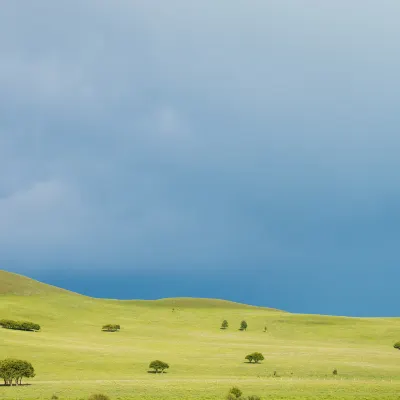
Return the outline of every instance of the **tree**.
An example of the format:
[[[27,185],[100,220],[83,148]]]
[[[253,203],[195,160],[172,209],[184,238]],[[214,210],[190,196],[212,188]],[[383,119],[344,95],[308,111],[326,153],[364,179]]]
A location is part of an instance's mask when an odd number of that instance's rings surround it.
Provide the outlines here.
[[[255,352],[246,356],[245,359],[249,361],[249,363],[252,363],[253,360],[255,363],[259,363],[260,361],[264,360],[264,356],[261,354],[263,353]]]
[[[35,376],[34,368],[33,368],[32,364],[28,362],[23,360],[11,359],[6,359],[0,362],[0,376],[4,381],[5,385],[12,385],[14,380],[17,386],[21,384],[23,378],[30,378]]]
[[[99,393],[95,394],[92,394],[89,398],[88,400],[110,400],[110,398],[106,395]]]
[[[169,368],[169,366],[168,364],[164,362],[159,360],[155,360],[150,363],[149,368],[154,369],[156,374],[157,373],[160,371],[162,374],[164,371],[164,370]]]
[[[227,400],[233,399],[237,399],[241,398],[242,395],[242,391],[237,387],[232,387],[229,391],[227,396]]]
[[[246,321],[244,319],[241,323],[240,328],[240,330],[247,330],[247,328],[248,326]]]
[[[0,325],[2,328],[9,329],[27,331],[39,331],[41,326],[37,324],[32,322],[24,321],[18,321],[3,319],[1,320],[0,321]]]
[[[104,325],[102,328],[103,331],[111,332],[115,332],[120,330],[120,325],[114,324],[106,324],[108,325]]]
[[[227,320],[225,320],[222,322],[221,329],[227,329],[229,325]]]
[[[398,343],[397,341],[394,345],[394,348],[400,350],[400,341]]]

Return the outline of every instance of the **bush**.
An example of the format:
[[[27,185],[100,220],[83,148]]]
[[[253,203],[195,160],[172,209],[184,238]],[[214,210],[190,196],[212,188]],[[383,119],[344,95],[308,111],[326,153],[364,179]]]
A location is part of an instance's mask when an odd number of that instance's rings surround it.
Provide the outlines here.
[[[168,364],[164,362],[159,360],[154,360],[156,361],[152,361],[149,366],[150,369],[154,369],[156,374],[157,373],[160,371],[162,374],[164,371],[164,370],[169,368],[169,364]]]
[[[332,373],[334,373],[332,374],[336,376],[338,373],[337,369],[334,369]]]
[[[250,395],[252,396],[248,396],[247,399],[248,400],[261,400],[261,399],[260,397],[255,395]]]
[[[87,399],[90,400],[110,400],[110,398],[106,395],[102,394],[98,393],[100,394],[93,394]]]
[[[400,341],[398,343],[397,341],[394,345],[394,348],[400,350]]]
[[[120,329],[120,325],[116,324],[107,324],[102,327],[102,331],[113,332],[119,331]]]
[[[246,356],[245,359],[249,361],[249,363],[252,363],[253,360],[256,363],[260,363],[258,362],[264,360],[264,356],[261,354],[263,353],[255,352]]]
[[[39,325],[35,323],[26,321],[18,321],[3,319],[1,320],[0,321],[0,326],[6,329],[20,330],[25,331],[38,331],[41,329]]]
[[[53,394],[51,398],[51,400],[58,400],[58,396],[54,394]]]
[[[247,322],[243,320],[241,323],[240,328],[240,330],[247,330],[248,324],[247,326]]]
[[[4,384],[11,386],[14,381],[17,386],[21,384],[23,378],[30,378],[35,376],[34,369],[31,363],[23,360],[13,359],[7,359],[0,361],[0,378],[4,379]]]
[[[229,391],[227,396],[227,400],[234,399],[239,399],[242,395],[242,391],[237,387],[232,387]]]
[[[225,320],[222,322],[221,329],[227,329],[229,325],[227,320]]]

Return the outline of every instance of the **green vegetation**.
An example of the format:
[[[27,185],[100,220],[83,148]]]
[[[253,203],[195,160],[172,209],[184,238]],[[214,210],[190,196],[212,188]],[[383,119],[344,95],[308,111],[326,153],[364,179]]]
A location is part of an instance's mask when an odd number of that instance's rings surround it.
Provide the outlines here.
[[[116,324],[107,324],[102,326],[102,331],[113,332],[119,331],[120,329],[120,325]]]
[[[394,346],[395,349],[399,349],[400,351],[400,341],[399,341],[395,343]]]
[[[227,320],[225,320],[222,322],[221,329],[227,329],[229,325]]]
[[[16,321],[4,319],[3,319],[1,320],[0,321],[0,327],[7,329],[19,330],[26,331],[38,331],[41,329],[39,324],[34,323],[25,321]]]
[[[1,361],[0,362],[0,378],[4,379],[4,384],[10,386],[14,383],[17,386],[22,384],[22,378],[31,378],[35,376],[34,368],[31,363],[23,360],[13,359],[6,359]]]
[[[264,356],[259,352],[255,352],[246,356],[245,359],[249,361],[249,363],[252,363],[254,360],[254,363],[258,363],[263,360],[264,360]]]
[[[169,364],[159,360],[155,360],[150,363],[149,368],[154,370],[155,373],[161,372],[162,373],[167,369],[169,368]]]
[[[241,320],[240,329],[241,330],[247,330],[248,325],[246,321],[244,319],[242,322]]]
[[[12,309],[13,319],[35,321],[42,326],[40,335],[0,328],[0,359],[12,358],[31,361],[37,376],[29,380],[30,384],[16,387],[0,386],[0,400],[49,400],[55,393],[60,400],[87,399],[92,393],[103,393],[113,400],[223,400],[231,386],[238,386],[247,395],[259,396],[265,400],[313,400],[397,400],[400,392],[400,365],[399,352],[394,350],[393,345],[399,338],[400,318],[353,318],[292,314],[273,309],[253,307],[230,302],[206,299],[168,299],[153,301],[122,301],[94,299],[19,279],[13,283],[10,274],[0,271],[0,286],[6,280],[13,285],[13,291],[0,295],[0,315],[7,317]],[[158,359],[168,361],[170,373],[148,374],[149,361]],[[256,367],[245,363],[243,357],[254,349],[265,355],[265,360]],[[98,329],[107,321],[118,322],[123,328],[118,334],[107,334]],[[246,320],[250,327],[245,334],[237,330],[242,320]],[[220,330],[221,323],[225,318],[234,329]],[[25,296],[27,285],[34,294]],[[339,372],[336,377],[331,373],[335,367]],[[267,324],[268,334],[262,332]]]
[[[106,395],[102,394],[98,393],[100,394],[93,394],[90,396],[89,396],[88,400],[110,400],[110,398]]]
[[[242,391],[237,387],[232,387],[229,391],[227,396],[226,399],[227,400],[229,400],[240,399],[242,395]]]

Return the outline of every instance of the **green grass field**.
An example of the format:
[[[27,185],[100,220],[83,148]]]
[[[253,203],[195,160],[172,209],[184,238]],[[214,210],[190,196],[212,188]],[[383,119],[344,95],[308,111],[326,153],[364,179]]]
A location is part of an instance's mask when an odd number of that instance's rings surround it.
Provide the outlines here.
[[[89,298],[42,284],[20,276],[0,271],[0,318],[27,320],[39,323],[43,329],[39,332],[25,332],[0,329],[0,359],[11,357],[26,359],[34,365],[37,375],[27,387],[0,387],[0,399],[49,399],[54,393],[61,399],[82,399],[93,393],[102,392],[114,399],[222,399],[230,387],[237,384],[247,395],[256,394],[265,399],[400,399],[400,351],[393,349],[393,343],[400,340],[400,318],[376,318],[364,319],[295,314],[209,299],[171,299],[155,301],[120,301]],[[155,375],[147,372],[149,361],[160,359],[171,364],[168,373]],[[244,356],[255,351],[263,352],[265,360],[258,365],[245,363]],[[121,331],[113,333],[101,332],[101,326],[107,323],[121,324]],[[244,332],[238,330],[242,318],[248,322],[248,330]],[[223,319],[228,319],[229,327],[226,331],[219,329]],[[336,377],[331,373],[335,368],[339,371]]]

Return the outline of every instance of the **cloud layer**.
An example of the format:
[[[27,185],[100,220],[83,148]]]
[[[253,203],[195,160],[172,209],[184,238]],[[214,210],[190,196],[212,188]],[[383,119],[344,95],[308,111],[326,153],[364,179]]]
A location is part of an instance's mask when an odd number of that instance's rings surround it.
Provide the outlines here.
[[[107,267],[136,269],[227,269],[244,267],[256,270],[316,270],[335,268],[362,272],[366,268],[382,268],[393,275],[399,259],[395,246],[400,236],[398,203],[400,195],[398,180],[400,140],[398,135],[400,94],[398,38],[400,29],[396,17],[400,9],[396,1],[335,2],[327,4],[316,1],[202,1],[195,5],[184,0],[140,2],[120,1],[38,1],[21,3],[5,0],[0,17],[0,249],[0,264],[16,268]]]

